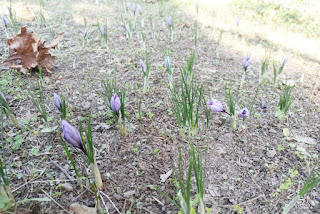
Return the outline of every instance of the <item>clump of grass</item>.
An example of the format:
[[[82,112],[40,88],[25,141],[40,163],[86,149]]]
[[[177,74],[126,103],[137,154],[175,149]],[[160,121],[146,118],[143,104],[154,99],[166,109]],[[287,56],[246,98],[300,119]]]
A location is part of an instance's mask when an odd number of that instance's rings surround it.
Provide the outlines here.
[[[291,93],[292,93],[293,87],[289,86],[286,86],[284,89],[283,93],[280,97],[280,99],[276,108],[276,117],[280,120],[284,120],[282,119],[286,116],[289,109],[294,100],[294,98]]]
[[[116,77],[112,78],[114,79],[107,80],[103,80],[102,83],[105,90],[105,96],[107,97],[107,101],[106,102],[109,108],[113,113],[113,116],[116,122],[118,122],[120,131],[121,134],[126,135],[129,131],[130,133],[130,120],[129,116],[126,115],[125,110],[126,94],[126,90],[125,88],[119,89],[117,88]],[[111,103],[111,99],[115,94],[119,97],[120,107],[116,112],[112,108]]]
[[[290,211],[295,205],[299,199],[309,192],[320,183],[320,157],[314,166],[310,174],[302,188],[296,197],[293,198],[291,202],[283,207],[283,211],[282,214],[288,214]]]
[[[178,166],[178,171],[176,174],[176,178],[177,179],[173,180],[175,187],[175,192],[177,197],[174,199],[154,185],[148,185],[149,188],[155,190],[171,202],[175,206],[179,209],[179,214],[196,214],[196,208],[199,208],[197,213],[201,214],[205,214],[204,195],[204,181],[203,176],[204,174],[200,152],[199,150],[197,151],[192,143],[190,143],[189,154],[189,161],[186,176],[184,172],[185,167],[183,165],[183,161],[180,149],[179,153]],[[193,173],[195,178],[196,184],[197,194],[193,195],[191,191],[193,183],[192,182],[192,177]]]
[[[3,149],[2,150],[2,155],[0,158],[0,174],[1,178],[0,182],[1,186],[0,187],[0,191],[1,199],[2,199],[0,204],[4,206],[0,208],[3,210],[5,210],[9,208],[14,202],[15,204],[15,199],[13,195],[10,187],[9,180],[7,172],[7,167],[5,159],[6,159],[5,154],[5,150],[4,133],[3,128],[4,126],[3,121],[4,123],[3,114],[4,114],[1,110],[1,144]],[[1,98],[1,94],[0,96]]]
[[[187,64],[187,68],[182,68],[181,70],[180,89],[175,84],[171,90],[171,94],[173,105],[174,110],[181,136],[184,136],[185,131],[187,130],[189,135],[194,135],[197,133],[199,124],[199,111],[203,97],[203,85],[199,84],[194,81],[194,75],[193,68],[195,57],[195,53],[193,52],[190,57]]]

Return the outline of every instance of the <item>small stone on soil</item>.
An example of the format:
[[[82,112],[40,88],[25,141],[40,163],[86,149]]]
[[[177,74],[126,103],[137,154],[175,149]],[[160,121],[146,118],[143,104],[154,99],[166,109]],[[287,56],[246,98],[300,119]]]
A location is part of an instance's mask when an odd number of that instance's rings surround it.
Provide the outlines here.
[[[73,191],[73,186],[69,183],[64,183],[62,186],[65,190],[69,192]]]

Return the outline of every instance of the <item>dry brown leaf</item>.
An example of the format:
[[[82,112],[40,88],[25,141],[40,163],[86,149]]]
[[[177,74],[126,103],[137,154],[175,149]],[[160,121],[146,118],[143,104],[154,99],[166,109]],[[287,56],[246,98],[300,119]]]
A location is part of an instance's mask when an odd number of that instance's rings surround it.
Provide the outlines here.
[[[70,210],[71,211],[76,214],[97,214],[97,212],[96,208],[88,207],[84,205],[82,205],[78,203],[74,203],[72,204],[71,204],[69,208]]]
[[[58,34],[54,39],[49,45],[45,45],[45,41],[39,37],[33,32],[28,33],[26,27],[22,27],[19,34],[12,39],[10,39],[7,41],[9,48],[9,52],[10,56],[4,61],[4,65],[16,69],[25,74],[29,72],[33,69],[38,69],[40,65],[44,72],[50,72],[54,64],[55,58],[53,51],[58,44],[62,37],[63,33]]]

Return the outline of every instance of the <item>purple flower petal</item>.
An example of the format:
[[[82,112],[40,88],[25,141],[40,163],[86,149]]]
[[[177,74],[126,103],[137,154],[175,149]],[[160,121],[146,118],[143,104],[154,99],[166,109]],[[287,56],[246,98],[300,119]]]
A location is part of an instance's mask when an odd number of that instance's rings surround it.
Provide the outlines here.
[[[62,138],[68,143],[80,149],[85,153],[86,153],[83,147],[80,134],[78,130],[67,122],[68,121],[63,120],[61,124],[62,130]]]
[[[251,61],[251,57],[249,55],[248,57],[244,57],[243,60],[243,67],[245,70],[246,71],[249,66]]]
[[[55,93],[54,94],[54,104],[57,108],[60,112],[61,111],[61,107],[62,103],[61,98],[59,97],[60,96]]]
[[[239,116],[245,118],[250,116],[250,113],[248,109],[247,108],[243,108],[243,109],[239,111]]]
[[[116,115],[119,115],[119,112],[121,108],[121,103],[120,99],[116,93],[111,97],[110,103],[111,107],[111,108]]]
[[[221,102],[215,99],[211,99],[213,100],[207,102],[208,107],[213,111],[216,112],[225,112],[224,108]]]
[[[283,68],[285,66],[289,59],[289,56],[287,56],[283,61],[281,67]]]

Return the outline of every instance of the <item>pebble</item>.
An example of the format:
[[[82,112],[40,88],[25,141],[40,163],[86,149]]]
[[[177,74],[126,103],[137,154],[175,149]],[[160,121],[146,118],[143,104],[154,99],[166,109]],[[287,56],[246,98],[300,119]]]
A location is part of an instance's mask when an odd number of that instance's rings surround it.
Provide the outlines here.
[[[131,191],[128,191],[124,193],[123,194],[125,198],[128,198],[134,195],[135,193],[135,191],[133,190],[129,190]]]
[[[268,150],[266,154],[269,158],[273,158],[276,154],[276,151],[274,150]]]
[[[71,192],[73,191],[73,186],[69,183],[64,183],[62,186],[66,191]]]
[[[82,106],[84,110],[88,110],[89,109],[91,105],[90,102],[86,102],[82,104]]]
[[[314,200],[309,200],[310,205],[314,207],[315,205],[316,207],[316,204]]]

